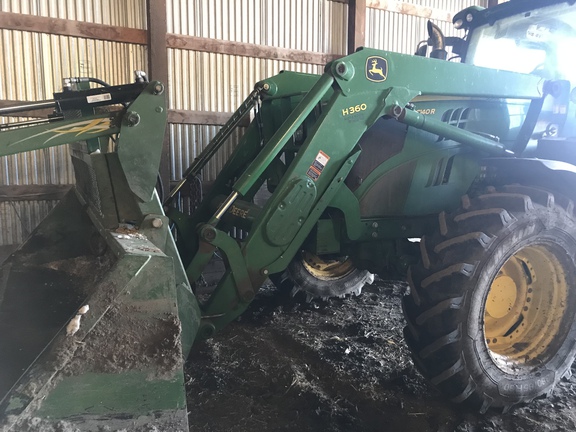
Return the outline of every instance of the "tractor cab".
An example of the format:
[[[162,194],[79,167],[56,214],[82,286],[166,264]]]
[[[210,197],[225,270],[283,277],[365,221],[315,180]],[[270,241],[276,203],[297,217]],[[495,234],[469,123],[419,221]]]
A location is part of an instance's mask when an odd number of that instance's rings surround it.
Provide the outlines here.
[[[507,102],[511,133],[510,142],[516,154],[526,157],[560,160],[576,164],[576,61],[574,50],[576,43],[576,5],[568,2],[548,2],[547,6],[536,8],[529,2],[511,1],[495,13],[488,9],[481,11],[475,8],[466,9],[455,16],[454,25],[468,30],[466,51],[464,61],[478,66],[536,75],[542,78],[543,86],[549,81],[543,90],[547,93],[540,105],[530,108],[529,104],[511,100]],[[518,135],[525,135],[528,139],[524,149],[514,142]]]

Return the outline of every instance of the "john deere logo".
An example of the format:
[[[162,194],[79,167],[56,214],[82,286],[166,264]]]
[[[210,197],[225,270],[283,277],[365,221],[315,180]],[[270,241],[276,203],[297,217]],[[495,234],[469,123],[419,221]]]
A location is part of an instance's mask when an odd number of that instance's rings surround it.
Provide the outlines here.
[[[369,81],[376,82],[381,82],[387,79],[387,61],[385,58],[377,56],[371,56],[367,58],[366,65],[366,77]]]

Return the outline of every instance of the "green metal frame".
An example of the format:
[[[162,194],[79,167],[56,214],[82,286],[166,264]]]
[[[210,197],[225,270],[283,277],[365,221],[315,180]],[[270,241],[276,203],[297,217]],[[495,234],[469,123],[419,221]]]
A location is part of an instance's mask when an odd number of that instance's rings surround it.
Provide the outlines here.
[[[90,104],[80,106],[81,119],[59,120],[0,132],[0,156],[80,141],[87,149],[75,161],[78,185],[36,230],[29,241],[0,270],[0,300],[8,289],[11,275],[33,252],[35,263],[46,264],[50,259],[78,257],[87,233],[96,234],[111,263],[82,301],[71,306],[69,320],[83,302],[95,306],[74,341],[91,343],[99,323],[109,318],[112,307],[130,311],[143,330],[135,342],[154,351],[154,340],[146,337],[150,323],[170,321],[178,338],[169,351],[179,359],[160,374],[156,374],[161,355],[152,356],[145,364],[121,366],[116,372],[89,368],[78,374],[71,365],[74,352],[61,324],[37,358],[0,401],[0,427],[15,428],[34,416],[51,421],[81,417],[85,431],[105,423],[119,429],[142,419],[187,427],[182,363],[196,339],[209,337],[244,312],[269,275],[283,272],[302,247],[321,254],[350,256],[356,265],[378,272],[387,267],[403,272],[411,260],[413,246],[405,240],[429,232],[439,212],[457,207],[460,197],[485,175],[484,157],[509,158],[522,147],[531,122],[515,131],[499,118],[509,116],[507,109],[512,102],[525,108],[527,120],[540,110],[548,89],[538,77],[364,48],[353,54],[327,64],[322,76],[285,72],[260,82],[211,143],[186,172],[184,178],[161,205],[154,191],[166,119],[164,85],[154,81],[119,110],[98,115]],[[253,107],[258,112],[205,198],[190,217],[179,212],[172,206],[186,182],[198,175]],[[355,188],[349,185],[348,176],[370,153],[359,144],[365,132],[383,118],[406,129],[399,150],[367,170]],[[224,259],[226,271],[207,301],[199,303],[192,289],[217,251]],[[491,114],[471,127],[448,123],[442,113],[465,108]],[[389,190],[396,182],[404,188],[385,203],[378,202],[381,190]],[[271,195],[261,208],[254,203],[255,194],[266,184]],[[233,238],[229,233],[235,226],[248,231],[247,237]],[[122,235],[127,226],[137,226],[138,235]],[[491,14],[477,9],[467,9],[486,18]],[[176,243],[169,230],[172,223],[177,229]],[[64,361],[54,363],[50,356],[56,353]],[[38,252],[38,243],[51,246]],[[95,90],[83,90],[85,97]]]
[[[283,271],[302,245],[328,207],[342,210],[346,235],[341,242],[364,241],[367,247],[375,243],[422,233],[429,224],[429,216],[443,209],[455,206],[459,196],[467,190],[479,171],[479,165],[473,161],[482,155],[505,156],[512,154],[504,145],[484,136],[447,124],[434,116],[421,114],[411,109],[411,104],[417,96],[491,99],[498,103],[505,98],[526,100],[528,104],[542,97],[539,79],[535,77],[362,48],[354,54],[328,64],[323,75],[319,77],[285,72],[257,84],[262,100],[263,137],[254,121],[198,209],[189,219],[171,208],[167,213],[177,224],[181,241],[179,245],[190,282],[196,281],[217,248],[224,257],[227,269],[211,297],[201,308],[203,317],[199,337],[209,336],[242,313],[268,275]],[[420,185],[425,179],[414,178],[405,210],[411,212],[396,216],[380,214],[359,217],[359,200],[383,174],[404,163],[417,160],[419,164],[431,163],[440,156],[464,155],[473,152],[474,158],[459,157],[455,169],[463,176],[457,187],[451,187],[429,199]],[[362,135],[381,116],[389,116],[409,126],[416,133],[434,134],[434,140],[415,137],[395,159],[381,165],[354,194],[343,183],[361,151],[356,145]],[[235,202],[247,205],[272,171],[278,173],[279,165],[281,174],[273,193],[250,226],[248,238],[241,240],[230,239],[227,232],[233,224]],[[378,81],[368,79],[369,67],[374,59],[387,67],[385,78]],[[308,175],[320,153],[330,157],[319,176]],[[305,125],[308,135],[292,158],[295,132]],[[216,196],[228,196],[217,209],[211,206]],[[445,137],[447,142],[434,143],[438,135]],[[461,85],[446,78],[460,76]],[[428,204],[418,207],[417,202],[422,200]],[[288,114],[278,117],[279,110]]]
[[[162,429],[169,425],[188,430],[183,365],[199,327],[200,310],[187,278],[155,189],[166,121],[164,84],[153,82],[147,85],[136,84],[103,90],[111,95],[133,93],[118,110],[98,115],[88,103],[82,107],[80,118],[0,131],[0,156],[79,141],[89,145],[74,144],[75,164],[78,184],[36,229],[24,245],[1,267],[0,314],[10,314],[5,294],[17,295],[18,288],[11,280],[23,271],[33,274],[54,263],[87,259],[94,263],[94,282],[80,288],[83,297],[66,306],[69,315],[58,317],[61,327],[55,327],[23,373],[6,394],[0,394],[0,428],[17,431],[33,418],[47,425],[71,418],[84,430],[97,430],[103,424],[121,429],[143,420]],[[93,364],[89,360],[101,356],[102,331],[112,332],[109,336],[128,334],[138,352],[147,353],[139,359],[128,360],[106,369],[104,360]],[[90,311],[83,317],[80,330],[72,337],[66,335],[66,324],[83,304],[90,305]],[[26,310],[21,310],[22,322],[44,320],[42,306],[32,297]],[[89,96],[93,90],[65,93],[63,99]],[[83,369],[74,359],[82,346],[87,364]],[[91,256],[89,245],[95,241],[103,257]],[[116,349],[119,355],[130,347],[109,345],[106,349]],[[99,271],[101,260],[112,263]],[[14,333],[16,328],[2,327],[3,332]],[[131,316],[127,322],[119,315],[127,313]],[[21,340],[22,348],[28,349],[26,340]]]

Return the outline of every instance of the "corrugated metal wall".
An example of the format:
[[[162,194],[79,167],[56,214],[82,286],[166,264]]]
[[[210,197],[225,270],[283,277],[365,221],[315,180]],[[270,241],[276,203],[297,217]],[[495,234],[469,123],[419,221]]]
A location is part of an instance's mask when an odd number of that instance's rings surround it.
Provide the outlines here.
[[[413,54],[419,42],[428,38],[426,27],[428,19],[426,18],[377,9],[368,8],[366,18],[366,46],[373,48],[409,54]],[[488,0],[403,0],[404,2],[435,9],[454,14],[464,8],[475,5],[487,7]],[[434,20],[446,36],[463,36],[463,32],[458,32],[449,21]]]
[[[169,108],[189,110],[224,112],[233,112],[250,92],[257,81],[276,74],[282,70],[288,70],[311,73],[320,73],[322,67],[314,65],[209,53],[170,49],[169,54],[170,85],[169,100]],[[219,127],[212,126],[171,124],[169,128],[172,159],[172,180],[180,180],[185,169],[218,131]],[[239,134],[231,138],[215,160],[211,161],[203,173],[203,180],[213,180],[236,144]],[[182,154],[183,160],[177,156]]]
[[[167,0],[168,28],[169,33],[332,54],[346,54],[348,4],[327,0]],[[0,30],[0,56],[3,60],[0,84],[0,99],[35,100],[50,98],[53,91],[58,89],[64,76],[93,75],[113,84],[130,81],[133,69],[147,69],[147,51],[145,46],[8,30]],[[169,83],[169,107],[174,109],[225,112],[232,112],[251,90],[255,82],[284,70],[320,73],[323,66],[318,65],[176,49],[168,49]],[[0,0],[0,11],[20,13],[142,29],[146,27],[146,0]],[[23,184],[67,184],[74,180],[66,146],[0,159],[0,185]],[[366,46],[411,54],[419,41],[426,38],[426,19],[368,8],[366,20]],[[218,126],[171,124],[169,128],[171,152],[172,180],[178,180],[184,170],[217,132]],[[42,216],[53,206],[53,202],[19,202],[15,203],[0,203],[0,245],[20,242]],[[454,12],[473,4],[485,4],[488,0],[404,0],[404,2]],[[203,174],[203,180],[213,180],[238,139],[237,134]],[[447,34],[454,34],[450,22],[438,23]]]
[[[99,78],[113,85],[131,81],[134,69],[147,69],[147,50],[145,46],[105,41],[11,30],[0,30],[0,99],[30,101],[52,99],[52,92],[61,90],[62,78],[72,76],[91,76]],[[145,0],[0,0],[0,11],[43,16],[142,29],[146,27]],[[53,148],[0,158],[0,185],[57,184],[69,184],[75,182],[67,146]],[[19,244],[54,205],[55,201],[21,201],[13,203],[0,202],[0,245]],[[23,119],[0,117],[2,123],[18,121]]]
[[[192,2],[185,0],[168,0],[168,32],[193,36],[334,54],[346,54],[348,4],[326,0],[199,0]],[[232,112],[251,90],[255,82],[284,70],[321,73],[323,66],[174,49],[169,49],[170,84],[169,107],[176,109],[227,112]],[[366,20],[366,46],[405,53],[413,53],[418,43],[426,37],[426,18],[368,8]],[[170,125],[170,141],[172,156],[172,180],[178,180],[186,167],[217,132],[218,127],[193,125]],[[465,7],[473,5],[487,5],[487,0],[409,0],[405,2],[455,13]],[[212,180],[236,143],[233,139],[204,174],[203,180]],[[457,35],[450,22],[437,22],[447,35]]]
[[[488,2],[485,0],[401,0],[405,3],[408,3],[426,7],[447,11],[453,13],[455,13],[467,7],[471,6],[478,5],[486,7]]]
[[[7,245],[16,245],[21,243],[58,202],[57,201],[28,201],[0,202],[0,246]]]
[[[347,4],[325,0],[199,0],[192,2],[185,0],[168,0],[168,32],[185,35],[332,54],[344,54],[346,49]],[[169,107],[176,109],[227,112],[233,112],[250,92],[256,82],[285,70],[320,74],[323,66],[310,64],[174,49],[169,49],[170,80]],[[172,180],[178,180],[187,166],[217,132],[219,128],[211,126],[191,125],[170,125],[170,139],[172,158]],[[216,159],[203,173],[203,180],[213,180],[237,141],[237,137],[231,139],[227,146]]]
[[[145,0],[0,0],[0,11],[18,13],[82,21],[93,23],[142,29],[146,28]]]
[[[344,53],[346,45],[346,26],[347,4],[325,0],[168,0],[168,32],[217,39],[327,53]]]

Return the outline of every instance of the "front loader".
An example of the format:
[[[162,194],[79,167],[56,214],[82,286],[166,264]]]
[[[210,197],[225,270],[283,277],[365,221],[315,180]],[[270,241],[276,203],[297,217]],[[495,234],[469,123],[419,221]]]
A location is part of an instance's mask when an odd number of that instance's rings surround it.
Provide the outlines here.
[[[166,430],[186,430],[182,364],[195,339],[208,338],[243,313],[268,277],[281,289],[313,299],[356,294],[375,277],[406,276],[411,288],[403,302],[406,340],[419,370],[452,401],[466,403],[483,412],[492,407],[503,410],[552,392],[556,383],[569,373],[576,351],[576,224],[574,210],[576,171],[574,154],[576,115],[570,50],[576,39],[576,7],[573,2],[512,1],[490,9],[471,7],[454,16],[454,24],[467,32],[465,38],[445,38],[436,26],[429,24],[430,37],[413,56],[365,48],[328,64],[321,76],[284,72],[255,84],[255,89],[192,165],[162,205],[154,191],[165,119],[162,84],[156,82],[87,90],[66,91],[56,96],[57,117],[42,125],[25,125],[0,132],[0,156],[70,142],[78,184],[0,270],[1,368],[11,372],[1,384],[0,417],[5,431],[53,422],[69,421],[82,430],[94,430],[104,424],[127,429],[155,421]],[[220,174],[191,214],[180,211],[181,197],[236,128],[252,112],[252,121]],[[203,272],[216,255],[222,258],[226,269],[212,292],[197,291]],[[78,331],[69,326],[79,320]]]
[[[1,134],[0,154],[5,155],[69,143],[77,184],[40,224],[24,244],[1,265],[0,274],[0,431],[101,430],[135,430],[152,424],[160,430],[188,430],[184,386],[183,361],[190,349],[200,318],[200,312],[181,264],[155,188],[166,122],[165,87],[161,82],[145,82],[141,73],[134,84],[87,89],[88,79],[67,79],[64,92],[55,94],[54,100],[5,109],[1,114],[50,108],[55,108],[50,118],[4,125]]]

